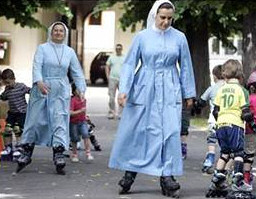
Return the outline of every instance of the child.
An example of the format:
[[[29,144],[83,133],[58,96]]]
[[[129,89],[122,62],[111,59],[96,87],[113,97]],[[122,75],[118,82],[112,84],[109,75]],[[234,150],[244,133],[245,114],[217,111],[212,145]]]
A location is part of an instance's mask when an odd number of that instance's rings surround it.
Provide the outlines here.
[[[77,144],[80,140],[80,135],[84,141],[85,150],[86,152],[86,156],[89,161],[91,161],[94,159],[90,151],[90,142],[89,138],[88,127],[86,121],[86,100],[84,99],[80,99],[78,94],[76,88],[75,84],[72,84],[72,92],[73,96],[71,97],[70,116],[70,134],[72,146],[72,150],[71,161],[74,162],[79,162],[77,148]]]
[[[5,148],[1,153],[1,157],[2,159],[6,158],[11,159],[13,158],[15,160],[20,156],[20,152],[18,149],[18,147],[21,135],[23,131],[24,124],[26,115],[27,103],[25,97],[26,94],[29,94],[30,90],[30,87],[28,87],[24,84],[15,82],[15,77],[14,72],[10,69],[5,69],[2,73],[2,82],[4,86],[5,84],[5,89],[3,93],[0,95],[0,99],[5,101],[8,100],[9,110],[7,115],[5,131],[3,133]],[[13,140],[12,139],[12,133],[14,133],[16,138],[16,149],[13,149],[12,144]]]
[[[252,177],[251,170],[254,159],[254,155],[256,152],[256,130],[254,125],[249,123],[246,123],[245,138],[245,148],[244,167],[244,181],[249,184],[251,185],[252,183]],[[255,70],[250,76],[248,80],[247,87],[249,90],[250,94],[249,98],[250,104],[250,109],[254,116],[254,124],[256,121],[256,79],[253,79],[253,75],[254,77],[256,74]]]
[[[208,152],[206,153],[206,157],[204,161],[202,171],[212,175],[213,171],[213,167],[215,160],[215,149],[217,141],[215,129],[216,129],[216,121],[212,113],[214,107],[213,104],[214,99],[219,88],[224,85],[225,81],[222,75],[222,65],[218,65],[213,68],[212,72],[213,78],[215,84],[207,88],[207,89],[201,96],[197,103],[199,103],[196,105],[202,108],[206,106],[208,100],[210,107],[210,111],[208,121],[208,129],[209,133],[207,137]]]
[[[232,191],[244,191],[249,192],[252,190],[251,186],[246,183],[243,179],[243,167],[244,145],[244,121],[250,122],[254,119],[249,109],[248,92],[239,84],[239,79],[242,73],[242,67],[239,61],[231,59],[224,63],[223,68],[223,76],[227,82],[217,91],[216,97],[214,101],[214,106],[213,115],[217,121],[217,125],[216,136],[218,140],[220,148],[220,156],[217,162],[213,177],[212,176],[211,184],[207,193],[206,197],[224,196],[227,194],[226,175],[225,167],[232,153],[234,156],[234,171],[232,181]]]

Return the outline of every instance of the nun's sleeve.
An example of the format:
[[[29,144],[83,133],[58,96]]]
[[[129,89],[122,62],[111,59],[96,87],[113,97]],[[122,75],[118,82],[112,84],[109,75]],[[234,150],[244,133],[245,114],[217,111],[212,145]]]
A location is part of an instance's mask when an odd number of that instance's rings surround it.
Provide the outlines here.
[[[43,57],[44,56],[43,49],[42,45],[39,45],[34,56],[33,65],[32,74],[33,78],[32,79],[33,83],[35,83],[39,81],[43,81],[42,73]]]
[[[181,43],[179,53],[179,57],[180,73],[180,77],[182,96],[186,99],[196,97],[196,93],[195,84],[194,75],[191,58],[189,49],[188,45],[187,40],[184,34],[182,34],[181,39]]]
[[[70,66],[69,68],[71,77],[76,86],[77,90],[83,93],[85,93],[86,89],[86,84],[84,74],[78,59],[76,55],[76,54],[72,48],[71,50],[71,61]]]
[[[133,40],[132,44],[126,57],[123,64],[120,76],[119,94],[120,93],[128,95],[132,86],[134,78],[136,68],[140,58],[140,34],[137,34]]]

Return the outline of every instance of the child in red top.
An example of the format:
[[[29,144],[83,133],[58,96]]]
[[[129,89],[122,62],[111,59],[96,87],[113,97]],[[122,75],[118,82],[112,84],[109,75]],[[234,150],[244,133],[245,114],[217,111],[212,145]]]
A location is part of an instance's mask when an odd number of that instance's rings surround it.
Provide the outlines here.
[[[85,99],[81,100],[76,90],[76,88],[74,84],[72,84],[72,93],[70,111],[70,135],[72,146],[72,150],[71,161],[74,162],[79,162],[77,148],[77,143],[78,141],[79,143],[81,135],[84,142],[85,149],[86,153],[86,156],[89,161],[91,161],[94,159],[92,155],[91,154],[90,148],[90,144],[88,128],[86,120],[86,101]]]
[[[248,87],[250,94],[249,96],[250,110],[252,112],[254,119],[254,124],[252,121],[252,124],[246,123],[245,136],[245,147],[244,170],[244,179],[246,183],[251,184],[252,184],[251,171],[252,166],[254,159],[254,155],[256,152],[256,129],[255,125],[256,121],[256,81],[254,82],[255,81],[248,81]],[[255,75],[256,75],[256,71],[255,74],[252,73],[248,80],[250,80],[253,75]]]

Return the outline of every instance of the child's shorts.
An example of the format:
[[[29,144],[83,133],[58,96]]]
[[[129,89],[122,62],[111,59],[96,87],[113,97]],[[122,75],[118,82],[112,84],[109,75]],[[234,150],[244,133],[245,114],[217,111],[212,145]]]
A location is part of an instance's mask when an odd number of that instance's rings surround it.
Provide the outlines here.
[[[216,134],[221,150],[222,153],[227,154],[233,153],[236,152],[244,151],[244,129],[238,126],[232,124],[228,126],[222,126],[217,129]]]
[[[78,123],[70,123],[70,136],[71,142],[79,142],[80,140],[81,135],[82,137],[82,139],[89,138],[88,126],[86,122],[82,122]]]
[[[245,144],[244,149],[246,154],[255,154],[256,152],[256,134],[254,133],[250,134],[245,134],[245,141],[244,139]]]

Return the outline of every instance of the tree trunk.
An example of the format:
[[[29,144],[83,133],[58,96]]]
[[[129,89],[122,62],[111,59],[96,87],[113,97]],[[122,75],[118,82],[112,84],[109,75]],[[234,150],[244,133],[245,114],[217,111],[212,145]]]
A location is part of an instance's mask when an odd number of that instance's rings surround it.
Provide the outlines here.
[[[243,26],[243,54],[242,58],[245,80],[247,80],[252,70],[256,68],[256,19],[256,13],[254,12],[252,12],[250,13],[244,17]]]
[[[188,41],[190,48],[191,56],[194,70],[196,86],[197,94],[198,97],[207,89],[210,84],[209,60],[208,39],[208,31],[206,22],[203,22],[200,27],[199,29],[195,30],[195,29],[191,27],[190,27],[185,28],[187,29],[186,36],[187,34]]]

